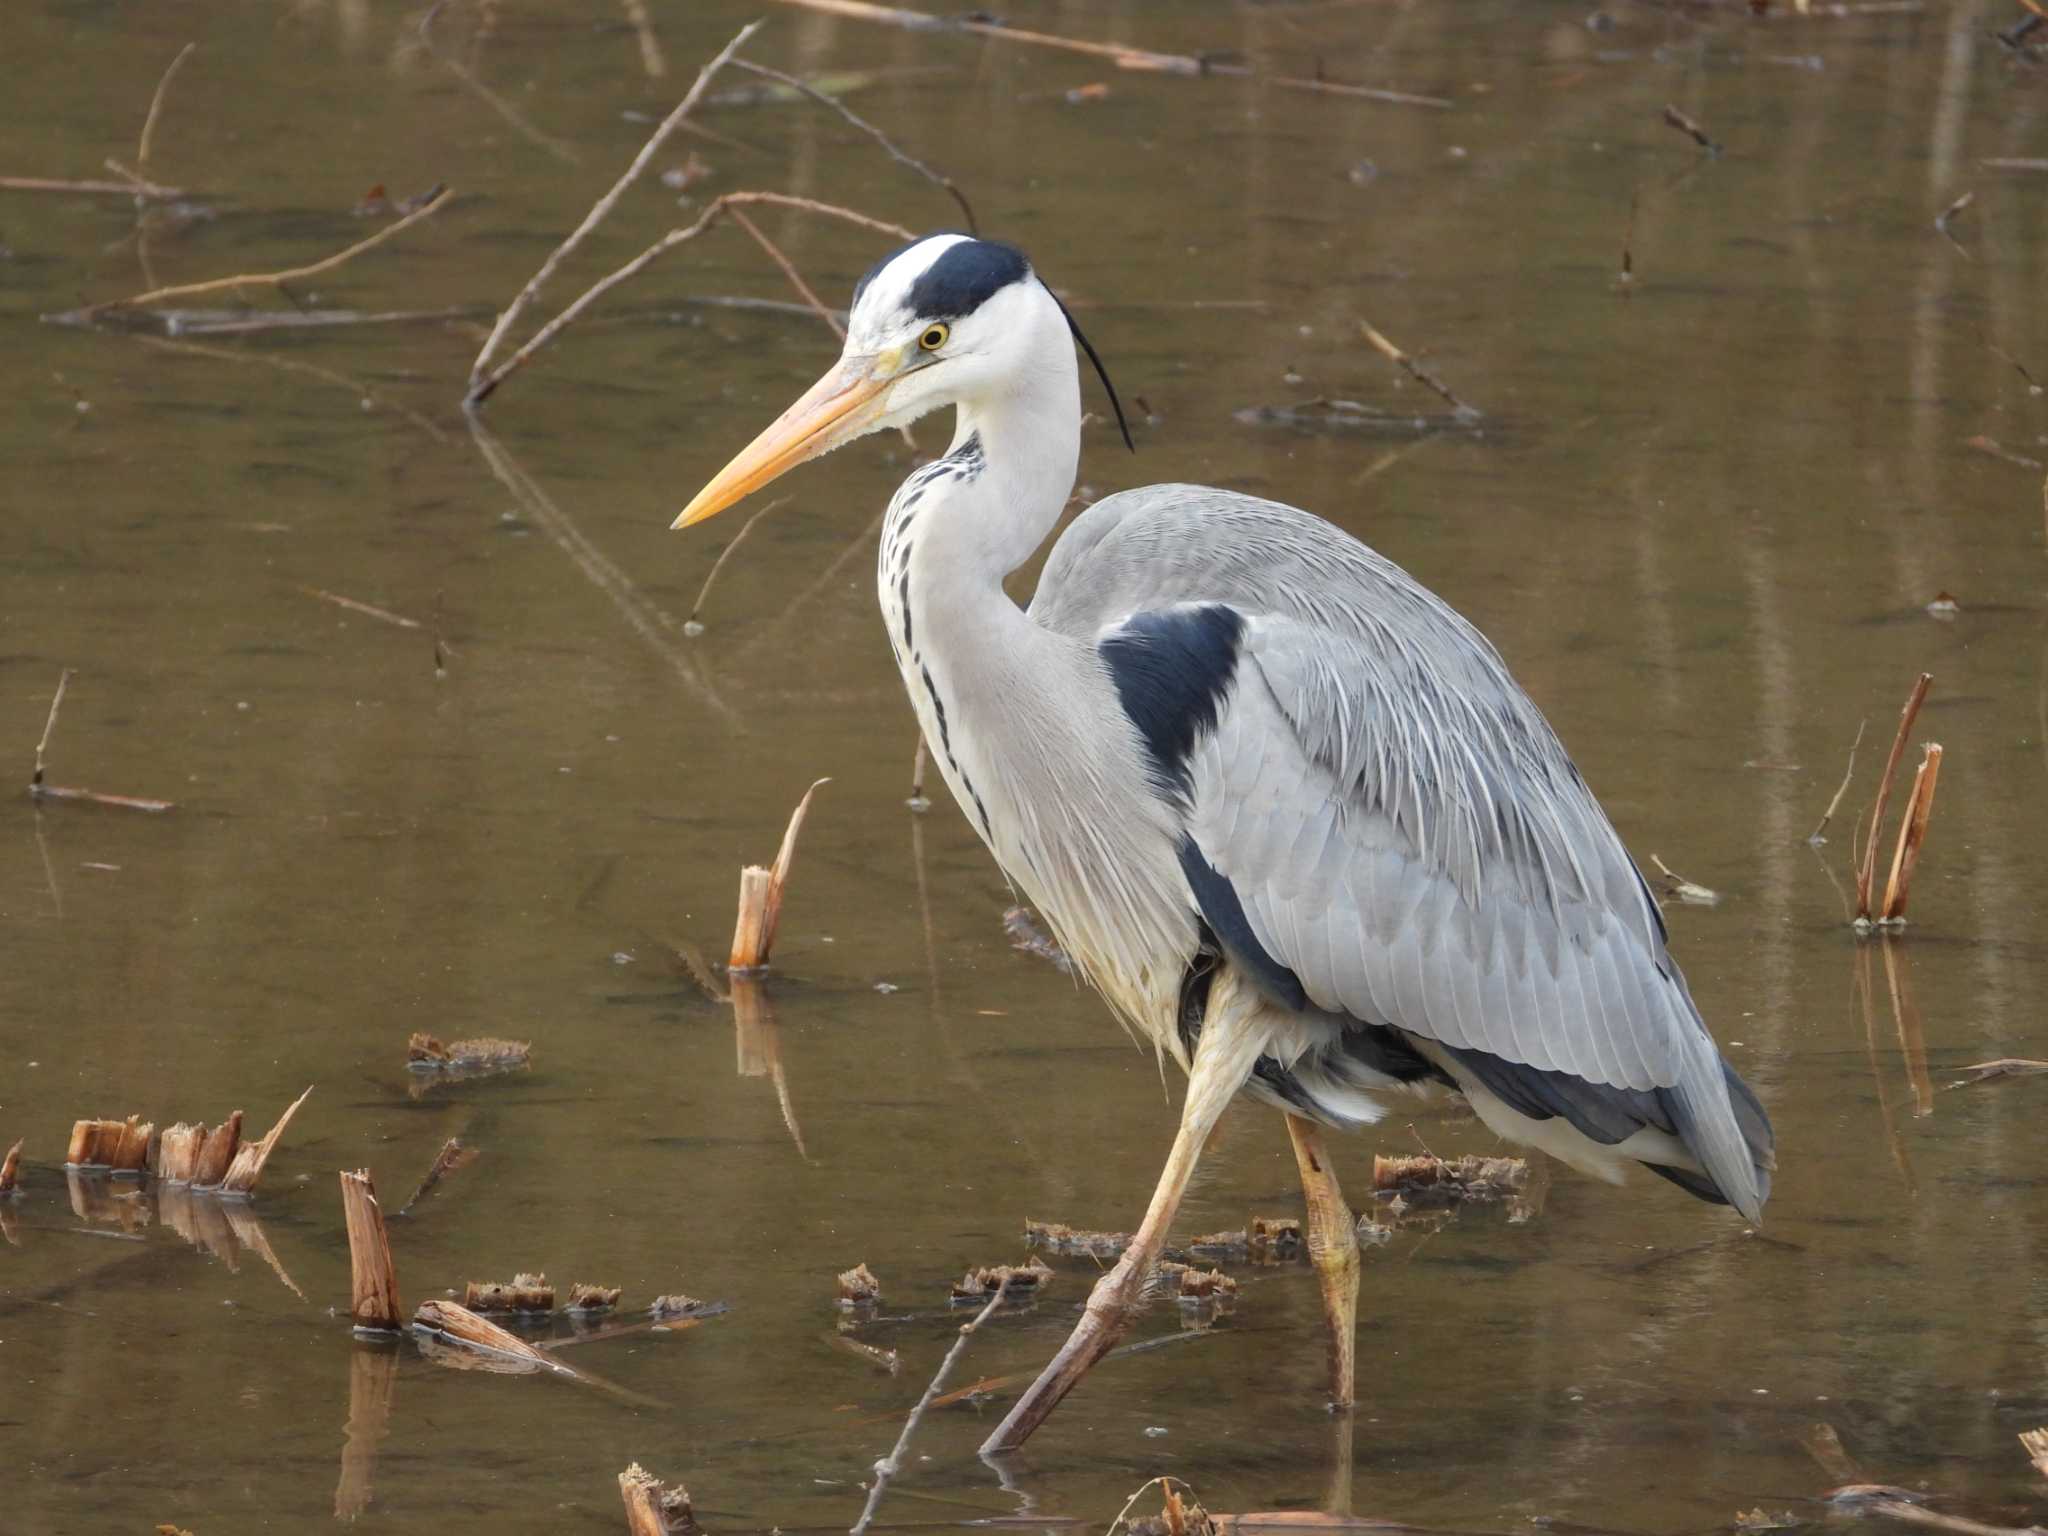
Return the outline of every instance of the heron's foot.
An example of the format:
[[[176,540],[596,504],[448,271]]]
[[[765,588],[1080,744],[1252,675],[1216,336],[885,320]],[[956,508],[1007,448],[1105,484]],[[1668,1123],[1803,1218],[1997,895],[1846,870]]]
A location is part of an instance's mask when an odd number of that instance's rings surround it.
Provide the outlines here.
[[[1310,1260],[1317,1273],[1330,1334],[1332,1412],[1347,1411],[1355,1402],[1356,1314],[1360,1275],[1360,1262],[1355,1222],[1330,1165],[1320,1132],[1312,1123],[1289,1114],[1288,1125],[1301,1175],[1307,1208],[1306,1239]]]
[[[1135,1244],[1094,1286],[1078,1323],[1063,1346],[980,1449],[986,1456],[1018,1449],[1097,1361],[1110,1351],[1127,1330],[1140,1305],[1149,1260],[1136,1261]]]

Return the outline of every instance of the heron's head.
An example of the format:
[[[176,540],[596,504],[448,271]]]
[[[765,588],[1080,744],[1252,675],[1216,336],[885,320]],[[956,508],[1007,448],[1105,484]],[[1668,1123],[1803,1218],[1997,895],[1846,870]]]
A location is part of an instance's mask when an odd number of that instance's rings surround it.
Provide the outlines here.
[[[935,410],[1007,391],[1048,365],[1071,369],[1070,333],[1101,373],[1101,364],[1056,297],[1041,283],[1023,253],[1009,245],[955,233],[923,237],[883,258],[855,287],[843,351],[837,363],[706,485],[671,525],[678,529],[710,517],[794,467],[868,433],[907,424]]]

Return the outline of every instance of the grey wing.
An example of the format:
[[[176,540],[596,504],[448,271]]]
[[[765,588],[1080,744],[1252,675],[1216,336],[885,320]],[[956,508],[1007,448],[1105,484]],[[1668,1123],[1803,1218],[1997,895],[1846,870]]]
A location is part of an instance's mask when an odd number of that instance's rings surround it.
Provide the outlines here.
[[[1042,623],[1095,637],[1184,817],[1183,859],[1194,900],[1220,938],[1277,999],[1434,1041],[1513,1109],[1541,1120],[1556,1115],[1610,1146],[1645,1125],[1676,1135],[1713,1186],[1671,1175],[1756,1217],[1768,1186],[1771,1136],[1760,1106],[1723,1063],[1666,948],[1662,920],[1627,851],[1544,720],[1479,632],[1399,569],[1324,522],[1294,509],[1201,488],[1157,487],[1098,504],[1060,541],[1032,609]],[[1171,735],[1146,722],[1148,678],[1132,657],[1182,681],[1199,672],[1216,697],[1190,727]],[[1158,666],[1165,638],[1233,632],[1227,682],[1213,646]],[[1186,712],[1188,700],[1152,699],[1154,713]],[[1226,612],[1234,623],[1196,622]]]

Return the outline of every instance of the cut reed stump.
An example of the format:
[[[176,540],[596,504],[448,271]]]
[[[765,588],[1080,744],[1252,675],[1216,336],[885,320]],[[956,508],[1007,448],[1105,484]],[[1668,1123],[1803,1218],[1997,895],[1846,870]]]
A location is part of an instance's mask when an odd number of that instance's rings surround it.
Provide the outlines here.
[[[749,865],[741,871],[737,920],[728,968],[732,972],[744,974],[758,971],[768,964],[779,921],[782,904],[798,837],[816,790],[831,780],[820,778],[809,787],[792,814],[772,869]]]
[[[564,1311],[581,1316],[591,1316],[615,1310],[622,1294],[622,1288],[580,1282],[572,1283]]]
[[[1054,1271],[1034,1255],[1022,1266],[986,1266],[969,1269],[951,1288],[951,1299],[956,1303],[985,1303],[1000,1293],[1012,1297],[1037,1296],[1053,1277]]]
[[[521,1272],[510,1282],[466,1282],[463,1306],[479,1313],[507,1313],[544,1318],[553,1312],[556,1297],[555,1290],[544,1274]]]
[[[837,1277],[837,1302],[840,1307],[849,1309],[874,1305],[879,1302],[881,1291],[879,1280],[862,1261],[850,1270],[840,1273]]]
[[[408,1039],[407,1069],[418,1072],[446,1071],[474,1073],[510,1070],[530,1064],[531,1043],[494,1037],[482,1037],[445,1043],[427,1032],[413,1032]]]
[[[695,1529],[691,1499],[682,1484],[663,1484],[636,1462],[619,1474],[618,1479],[630,1536],[676,1536]]]
[[[17,1191],[19,1160],[25,1140],[17,1140],[6,1153],[4,1159],[0,1159],[0,1198],[12,1195]]]
[[[350,1250],[351,1270],[351,1321],[358,1334],[390,1334],[400,1331],[402,1312],[385,1223],[368,1170],[339,1173]]]
[[[73,1126],[65,1166],[72,1168],[104,1168],[114,1171],[140,1174],[146,1170],[154,1124],[140,1122],[140,1116],[131,1115],[124,1121],[105,1119],[76,1121]]]
[[[1373,1190],[1382,1201],[1402,1200],[1409,1206],[1442,1206],[1469,1202],[1506,1200],[1523,1191],[1529,1180],[1529,1165],[1521,1158],[1469,1156],[1448,1160],[1426,1153],[1418,1156],[1374,1157]]]

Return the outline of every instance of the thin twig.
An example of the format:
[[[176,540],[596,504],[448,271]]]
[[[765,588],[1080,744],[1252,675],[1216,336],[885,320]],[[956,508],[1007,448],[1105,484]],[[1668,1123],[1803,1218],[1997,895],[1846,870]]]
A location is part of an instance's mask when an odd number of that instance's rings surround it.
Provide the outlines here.
[[[402,233],[405,229],[438,211],[448,200],[449,190],[445,185],[436,185],[425,202],[404,217],[338,253],[305,266],[270,273],[246,274],[154,289],[141,294],[88,307],[83,314],[94,315],[116,309],[137,307],[167,299],[261,284],[280,286],[331,271]]]
[[[633,630],[672,668],[679,680],[727,726],[739,723],[736,713],[704,676],[692,651],[668,637],[679,626],[594,544],[577,523],[486,428],[479,414],[470,413],[466,419],[475,443],[495,477],[510,492],[524,514],[545,531],[581,571],[608,598]]]
[[[9,191],[103,195],[127,195],[161,201],[173,201],[186,196],[185,189],[160,185],[141,180],[117,181],[0,176],[0,191]]]
[[[598,199],[575,230],[551,253],[500,316],[471,367],[467,404],[476,405],[486,396],[485,371],[517,321],[566,258],[589,236],[611,211],[685,117],[696,107],[714,76],[763,23],[748,23],[699,73],[689,91],[650,136],[609,191]]]
[[[773,500],[750,516],[735,536],[721,552],[704,581],[684,625],[684,632],[688,635],[700,634],[703,628],[699,617],[714,582],[728,559],[762,518],[788,502],[788,496]]]
[[[623,0],[625,12],[636,32],[644,71],[650,78],[665,78],[667,74],[667,62],[659,40],[654,31],[646,0]]]
[[[820,91],[800,78],[748,60],[736,58],[731,61],[735,67],[779,82],[837,113],[851,125],[870,136],[895,160],[947,192],[960,208],[968,233],[978,236],[978,224],[968,200],[953,181],[902,150],[880,129],[857,114],[837,99]]]
[[[1367,321],[1361,319],[1359,323],[1363,336],[1373,347],[1447,402],[1461,420],[1470,421],[1482,419],[1483,413],[1463,401],[1438,379],[1418,364],[1404,351]]]
[[[1894,778],[1913,725],[1933,680],[1931,674],[1921,673],[1902,710],[1900,722],[1880,783],[1858,872],[1857,887],[1857,919],[1860,924],[1870,920],[1877,845]]]
[[[990,1300],[971,1322],[961,1326],[958,1336],[942,1361],[919,1402],[910,1414],[894,1447],[888,1456],[874,1465],[875,1476],[861,1515],[849,1532],[849,1536],[861,1536],[868,1529],[890,1478],[900,1470],[904,1453],[926,1410],[937,1396],[967,1341],[1004,1301],[1011,1278],[1005,1274]]]
[[[1934,228],[1966,259],[1973,259],[1970,252],[1956,237],[1951,228],[1952,220],[1974,202],[1975,190],[1969,190],[1960,195],[1943,210],[1934,221]]]
[[[511,356],[473,385],[464,403],[472,407],[481,404],[510,376],[607,292],[637,275],[669,250],[701,235],[735,206],[761,204],[792,207],[826,215],[907,240],[916,238],[911,231],[844,207],[794,195],[764,191],[745,191],[725,194],[708,205],[695,222],[668,232],[642,253],[596,283],[553,318]]]
[[[419,25],[418,34],[428,54],[454,74],[461,82],[525,137],[564,163],[579,164],[579,157],[570,146],[533,125],[516,108],[487,86],[464,65],[440,50],[433,37],[431,26],[446,0],[437,0],[423,16]]]
[[[1825,841],[1823,834],[1830,823],[1844,796],[1852,779],[1856,756],[1867,725],[1867,717],[1861,721],[1850,751],[1843,779],[1827,806],[1819,823],[1807,840],[1810,845],[1818,846]]]
[[[139,177],[146,180],[148,172],[154,133],[171,81],[196,47],[196,43],[188,42],[166,69],[159,81],[140,134],[136,169]]]
[[[57,720],[58,713],[74,669],[66,668],[60,672],[60,678],[46,720],[45,728],[35,750],[31,787],[32,792],[43,787],[45,774],[45,754]]]
[[[1698,146],[1717,158],[1721,153],[1723,148],[1710,137],[1701,125],[1674,105],[1667,104],[1663,110],[1663,121],[1692,138]]]
[[[729,208],[726,215],[742,228],[771,259],[807,306],[825,322],[839,340],[844,341],[846,332],[835,313],[818,297],[785,254],[744,214],[735,208]]]
[[[1103,58],[1122,70],[1189,77],[1206,76],[1252,79],[1289,89],[1362,98],[1393,104],[1448,109],[1454,105],[1448,99],[1314,78],[1258,75],[1249,65],[1213,58],[1167,53],[1130,45],[1067,38],[1024,29],[981,17],[954,18],[855,0],[781,0],[808,10],[915,31],[957,31],[999,40]]]
[[[358,379],[300,359],[276,356],[254,349],[217,347],[137,333],[132,337],[138,344],[164,351],[244,364],[254,364],[321,380],[352,391],[360,406],[364,401],[380,409],[388,406],[439,442],[448,442],[448,434],[429,418],[405,405],[384,400]]]
[[[322,589],[310,586],[301,586],[299,590],[308,595],[402,628],[417,629],[421,627],[419,621],[404,617],[388,610]]]

